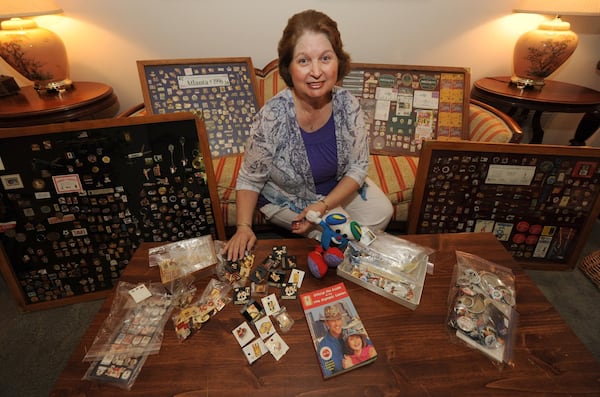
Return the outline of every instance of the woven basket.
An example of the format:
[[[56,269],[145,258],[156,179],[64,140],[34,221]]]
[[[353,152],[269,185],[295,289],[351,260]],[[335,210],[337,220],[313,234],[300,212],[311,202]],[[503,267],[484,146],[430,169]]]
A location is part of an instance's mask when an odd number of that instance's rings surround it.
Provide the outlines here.
[[[594,282],[597,287],[600,288],[600,249],[590,254],[583,258],[579,265],[579,267],[584,274]]]

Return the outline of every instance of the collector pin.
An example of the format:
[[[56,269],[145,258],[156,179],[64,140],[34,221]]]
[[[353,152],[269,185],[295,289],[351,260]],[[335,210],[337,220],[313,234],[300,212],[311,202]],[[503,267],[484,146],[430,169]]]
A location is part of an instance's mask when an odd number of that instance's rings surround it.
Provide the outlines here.
[[[192,167],[195,169],[200,170],[204,168],[204,163],[203,158],[199,150],[194,150],[192,153],[193,158],[192,163]]]
[[[46,183],[43,179],[39,178],[35,178],[32,182],[32,186],[34,190],[40,191],[46,188]]]

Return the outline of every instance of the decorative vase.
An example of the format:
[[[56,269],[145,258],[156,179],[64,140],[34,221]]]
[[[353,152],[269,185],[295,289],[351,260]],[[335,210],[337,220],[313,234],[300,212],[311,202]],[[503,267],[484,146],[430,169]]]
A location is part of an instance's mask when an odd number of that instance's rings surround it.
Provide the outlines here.
[[[524,33],[518,40],[515,46],[513,59],[514,65],[514,74],[511,81],[519,86],[544,86],[544,80],[560,67],[574,52],[578,43],[577,35],[570,30],[570,24],[557,17],[553,20],[540,24],[537,29]]]
[[[34,88],[39,91],[64,91],[71,86],[67,54],[64,44],[58,35],[37,25],[34,20],[14,18],[2,22],[0,33],[0,56],[11,66],[25,77],[34,82]]]

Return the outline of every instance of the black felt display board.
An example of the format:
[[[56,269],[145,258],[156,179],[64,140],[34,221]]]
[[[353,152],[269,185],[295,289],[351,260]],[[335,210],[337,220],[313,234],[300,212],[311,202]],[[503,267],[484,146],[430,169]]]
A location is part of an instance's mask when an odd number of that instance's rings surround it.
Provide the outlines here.
[[[539,145],[426,141],[421,152],[409,222],[409,233],[492,232],[512,256],[525,267],[558,270],[570,269],[574,267],[594,223],[600,213],[600,148]]]
[[[470,75],[468,69],[455,67],[353,63],[351,72],[343,79],[342,86],[350,91],[358,98],[365,113],[370,140],[370,154],[395,155],[407,155],[418,156],[424,139],[453,140],[468,139],[468,122]]]
[[[231,58],[177,59],[143,60],[137,61],[138,70],[146,111],[150,114],[162,114],[178,112],[192,112],[204,119],[212,158],[242,153],[254,116],[262,105],[259,101],[255,74],[251,59],[247,57]]]
[[[169,242],[211,234],[216,239],[223,239],[225,235],[206,135],[202,121],[189,112],[172,115],[100,120],[3,130],[0,142],[0,268],[20,303],[27,308],[36,309],[94,298],[111,289],[141,241]]]

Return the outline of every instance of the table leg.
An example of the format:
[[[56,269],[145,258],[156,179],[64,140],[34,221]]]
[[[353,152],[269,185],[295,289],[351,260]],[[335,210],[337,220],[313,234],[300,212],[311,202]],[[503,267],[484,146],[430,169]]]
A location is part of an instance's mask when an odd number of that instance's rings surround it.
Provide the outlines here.
[[[506,109],[505,113],[514,119],[518,124],[522,126],[527,120],[529,116],[530,111],[527,109],[514,106],[512,106],[507,110]]]
[[[600,127],[600,110],[597,111],[586,113],[581,120],[576,130],[574,137],[570,141],[571,146],[586,146],[586,140],[592,136]]]
[[[532,137],[530,141],[531,144],[540,144],[543,142],[544,132],[541,126],[541,119],[542,111],[535,111],[535,112],[532,118]]]
[[[542,111],[535,111],[532,117],[531,121],[531,125],[532,137],[529,143],[532,144],[540,144],[543,142],[544,132],[543,128],[541,126],[541,119]],[[514,106],[509,109],[505,112],[512,118],[525,130],[528,120],[529,116],[531,112],[529,109],[522,108]]]

